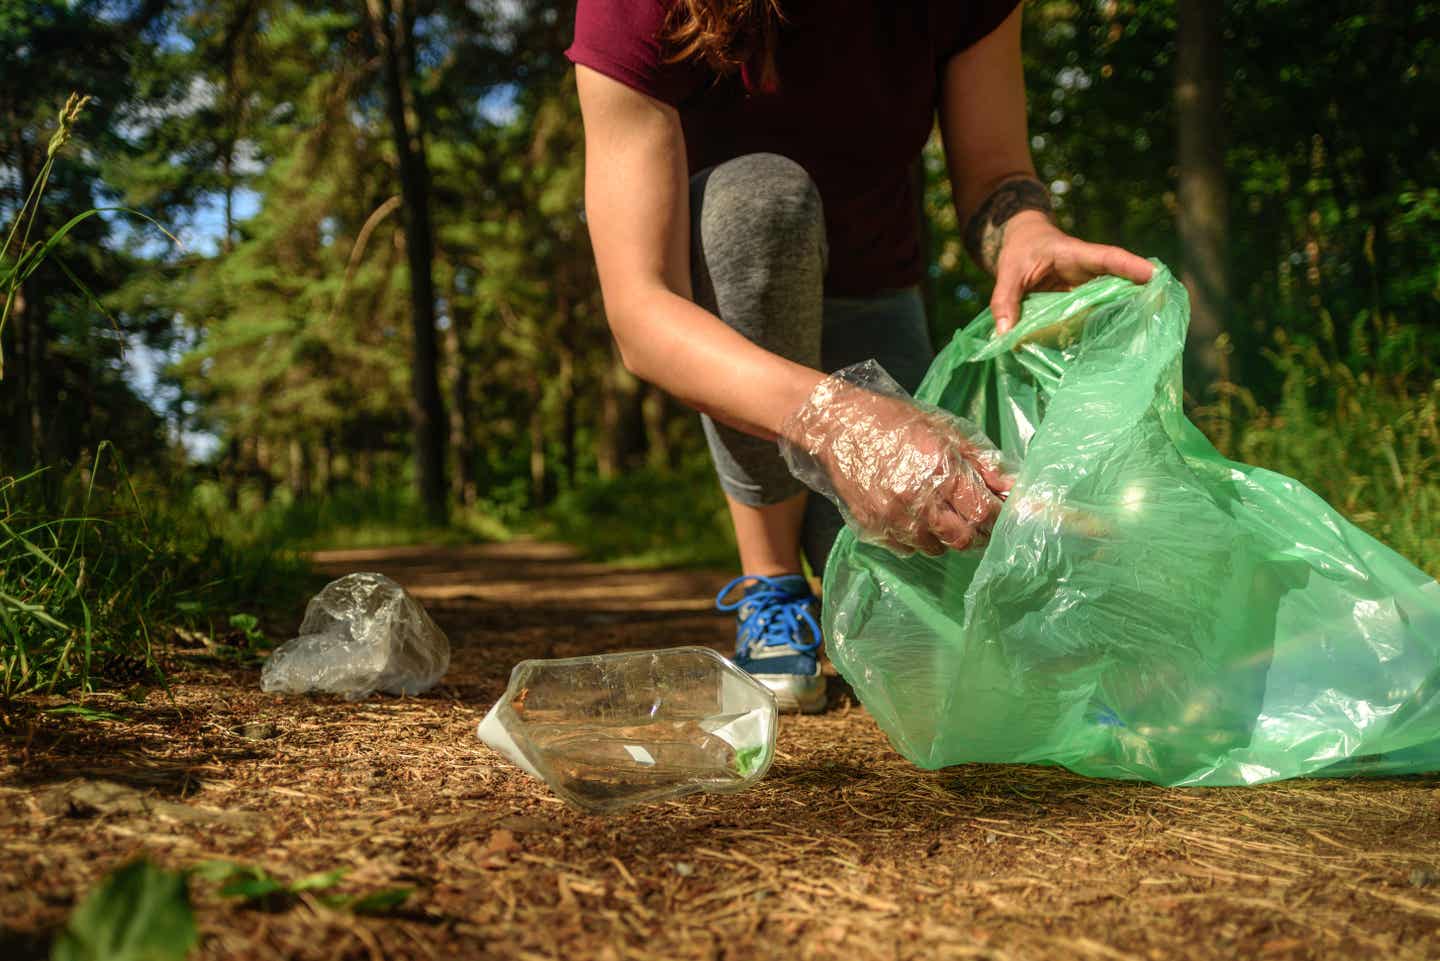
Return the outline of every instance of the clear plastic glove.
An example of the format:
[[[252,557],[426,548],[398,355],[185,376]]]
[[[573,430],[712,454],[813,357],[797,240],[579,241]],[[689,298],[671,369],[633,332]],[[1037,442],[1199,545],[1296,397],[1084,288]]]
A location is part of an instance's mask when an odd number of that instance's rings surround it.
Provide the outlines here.
[[[792,475],[833,501],[860,538],[904,555],[917,551],[939,556],[947,547],[961,550],[983,541],[989,533],[1012,481],[999,452],[975,425],[937,408],[914,401],[873,359],[839,371],[818,384],[806,402],[783,422],[779,446]]]

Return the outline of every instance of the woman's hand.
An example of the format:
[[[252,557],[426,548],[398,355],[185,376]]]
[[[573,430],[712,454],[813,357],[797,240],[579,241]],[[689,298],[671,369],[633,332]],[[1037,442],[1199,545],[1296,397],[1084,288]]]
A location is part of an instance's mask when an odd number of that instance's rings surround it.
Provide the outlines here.
[[[1114,275],[1139,284],[1148,283],[1154,267],[1143,258],[1118,247],[1089,243],[1064,233],[1040,211],[1026,210],[1016,214],[1003,224],[995,270],[996,281],[990,305],[998,333],[1004,334],[1019,320],[1022,296],[1033,291],[1064,291],[1102,275]]]
[[[998,452],[974,426],[937,408],[915,402],[874,362],[870,360],[824,380],[782,427],[781,450],[794,475],[832,500],[863,539],[905,555],[917,550],[936,556],[947,548],[963,549],[988,535],[1002,504],[999,497],[1012,486]]]

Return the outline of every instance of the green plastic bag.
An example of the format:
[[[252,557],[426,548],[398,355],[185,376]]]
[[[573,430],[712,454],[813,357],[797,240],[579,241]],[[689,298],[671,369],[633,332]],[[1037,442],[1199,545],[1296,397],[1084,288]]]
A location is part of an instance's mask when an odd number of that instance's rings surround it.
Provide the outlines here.
[[[988,311],[959,333],[934,362],[916,397],[971,419],[1021,467],[988,545],[963,552],[901,558],[842,531],[825,571],[824,624],[830,657],[901,753],[926,769],[972,761],[1058,764],[1091,776],[1144,779],[1173,786],[1250,784],[1309,774],[1395,773],[1440,770],[1440,584],[1352,525],[1296,480],[1224,459],[1182,413],[1181,360],[1189,313],[1185,289],[1161,264],[1146,287],[1104,277],[1069,293],[1030,295],[1017,328],[996,338]]]

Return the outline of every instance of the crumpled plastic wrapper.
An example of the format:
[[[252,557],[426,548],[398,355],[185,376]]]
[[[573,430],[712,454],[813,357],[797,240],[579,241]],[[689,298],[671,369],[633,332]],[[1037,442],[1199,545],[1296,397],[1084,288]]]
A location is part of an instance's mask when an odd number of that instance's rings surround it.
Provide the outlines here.
[[[804,405],[788,417],[781,430],[780,451],[793,475],[837,504],[845,521],[863,541],[883,546],[903,557],[919,551],[936,556],[946,548],[962,549],[983,544],[1000,510],[1001,501],[991,488],[1006,489],[1008,471],[1000,453],[976,425],[930,404],[917,403],[876,361],[871,360],[841,370],[819,383]]]
[[[354,573],[331,582],[309,602],[298,636],[277,648],[262,667],[261,690],[274,693],[338,693],[354,701],[377,691],[399,695],[416,695],[429,689],[443,677],[451,658],[448,640],[419,603],[394,581],[378,573]]]

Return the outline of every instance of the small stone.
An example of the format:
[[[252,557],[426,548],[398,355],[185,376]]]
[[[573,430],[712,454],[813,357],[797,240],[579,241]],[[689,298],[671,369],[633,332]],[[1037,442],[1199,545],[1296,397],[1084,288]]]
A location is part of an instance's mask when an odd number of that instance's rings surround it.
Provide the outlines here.
[[[1409,876],[1409,882],[1413,887],[1422,888],[1440,882],[1440,873],[1433,868],[1427,866],[1413,869]]]
[[[485,854],[496,854],[507,853],[518,850],[520,846],[517,842],[513,833],[507,829],[498,829],[493,832],[488,841],[485,848]]]
[[[554,830],[554,823],[536,817],[525,815],[511,815],[503,818],[498,822],[498,826],[509,830],[517,834],[543,832],[550,832]]]
[[[260,740],[272,739],[278,736],[279,730],[275,724],[268,722],[247,722],[233,731],[242,738]]]
[[[995,844],[998,840],[998,835],[992,831],[987,831],[984,840],[986,844]]]
[[[690,864],[685,862],[676,862],[673,866],[676,873],[683,878],[687,878],[693,875],[694,871],[694,867]]]
[[[482,868],[503,868],[511,864],[511,856],[521,848],[511,831],[504,829],[494,830],[482,848],[477,851],[467,851],[467,856],[473,857]]]
[[[1306,942],[1296,938],[1278,938],[1266,941],[1261,945],[1260,952],[1261,956],[1288,953],[1301,950],[1306,946]]]

